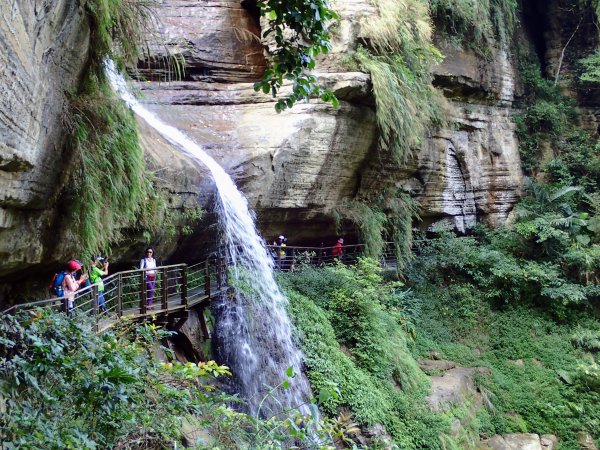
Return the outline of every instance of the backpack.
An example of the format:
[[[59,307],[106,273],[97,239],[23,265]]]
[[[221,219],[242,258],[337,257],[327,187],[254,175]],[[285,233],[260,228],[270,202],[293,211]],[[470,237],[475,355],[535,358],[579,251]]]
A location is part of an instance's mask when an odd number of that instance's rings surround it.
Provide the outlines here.
[[[62,297],[64,294],[63,288],[63,284],[64,278],[67,273],[66,271],[61,271],[63,272],[56,273],[53,278],[49,286],[49,290],[51,295],[58,297]]]

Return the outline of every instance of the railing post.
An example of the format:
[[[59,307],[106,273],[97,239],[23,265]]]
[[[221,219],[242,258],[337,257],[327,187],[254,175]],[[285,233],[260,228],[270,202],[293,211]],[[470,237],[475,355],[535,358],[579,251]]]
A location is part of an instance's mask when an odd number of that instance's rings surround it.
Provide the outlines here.
[[[122,278],[122,274],[120,273],[118,274],[117,285],[117,302],[116,309],[117,317],[122,317],[123,312],[122,297],[123,293]]]
[[[146,270],[142,269],[140,273],[140,281],[141,285],[140,296],[140,313],[144,316],[147,312],[147,297],[146,274]]]
[[[168,268],[164,268],[161,270],[162,274],[162,283],[161,288],[162,295],[161,302],[162,304],[161,309],[166,310],[168,310]]]
[[[203,268],[204,276],[204,292],[208,297],[210,300],[211,294],[210,279],[209,264],[209,260],[207,259],[204,263],[204,270]]]
[[[95,284],[92,286],[91,297],[92,302],[93,324],[93,330],[96,334],[98,331],[98,316],[99,318],[98,311],[98,286],[99,285]]]
[[[188,304],[187,305],[188,299],[188,277],[187,264],[184,264],[182,268],[182,276],[181,297],[181,304],[184,305],[186,310],[187,310]]]

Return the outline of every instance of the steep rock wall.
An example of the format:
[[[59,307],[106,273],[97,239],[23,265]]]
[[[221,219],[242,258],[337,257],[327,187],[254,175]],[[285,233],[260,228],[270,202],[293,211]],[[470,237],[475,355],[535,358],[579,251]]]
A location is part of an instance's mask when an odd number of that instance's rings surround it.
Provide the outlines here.
[[[68,0],[6,0],[0,3],[0,83],[2,90],[0,103],[0,275],[41,262],[46,252],[54,250],[55,241],[50,235],[56,225],[57,209],[56,199],[61,187],[61,173],[69,163],[69,155],[63,154],[66,102],[66,94],[76,86],[87,57],[89,30],[81,4]]]
[[[168,0],[161,6],[162,36],[171,50],[178,51],[187,61],[185,81],[167,84],[152,82],[139,83],[148,106],[164,119],[188,133],[232,174],[255,210],[264,235],[290,234],[295,242],[316,240],[323,236],[331,238],[335,234],[331,211],[344,200],[378,191],[387,186],[402,186],[413,191],[422,204],[425,225],[441,221],[450,223],[463,233],[480,220],[495,224],[504,221],[521,192],[522,179],[511,109],[519,88],[513,61],[506,50],[497,50],[489,60],[448,46],[441,48],[448,58],[435,70],[436,84],[450,100],[449,127],[434,131],[414,157],[401,166],[390,155],[379,151],[375,113],[368,75],[346,70],[342,61],[360,43],[361,23],[378,13],[368,0],[356,0],[335,5],[341,19],[333,37],[333,51],[319,62],[320,78],[333,87],[342,102],[338,111],[315,100],[279,114],[273,111],[273,98],[253,92],[250,81],[259,79],[264,62],[259,60],[262,50],[257,37],[261,33],[251,9],[246,10],[229,2],[183,4],[174,0]],[[229,30],[220,41],[204,27],[201,18],[220,10],[217,26]],[[164,54],[158,48],[156,57]],[[188,43],[184,50],[180,42]]]
[[[476,222],[499,223],[506,219],[522,190],[522,179],[512,116],[522,90],[511,49],[497,49],[487,58],[437,42],[446,59],[434,69],[435,83],[448,100],[449,126],[434,130],[406,164],[396,164],[389,154],[378,151],[378,135],[369,75],[347,70],[344,59],[361,42],[361,23],[378,12],[368,0],[351,0],[335,5],[342,19],[334,32],[333,51],[319,62],[320,79],[335,90],[342,104],[338,110],[314,100],[277,115],[273,109],[274,99],[252,90],[252,82],[260,78],[266,63],[259,39],[260,23],[253,3],[222,0],[207,2],[165,0],[159,9],[161,45],[152,46],[153,57],[140,63],[139,72],[143,78],[138,84],[146,104],[162,118],[191,135],[232,174],[254,208],[264,235],[268,238],[282,232],[290,235],[290,244],[333,238],[335,231],[331,210],[345,199],[380,191],[390,185],[411,190],[421,202],[424,228],[444,221],[465,232]],[[68,242],[57,242],[56,226],[64,221],[66,205],[57,203],[64,183],[63,167],[70,165],[70,156],[64,152],[66,93],[75,89],[86,62],[89,30],[81,4],[59,0],[10,0],[0,4],[0,78],[3,88],[0,111],[0,277],[48,266],[69,257]],[[140,123],[142,139],[149,164],[182,205],[199,203],[209,208],[213,192],[205,170],[167,144],[150,129]],[[573,16],[564,31],[547,14],[539,27],[523,23],[526,36],[544,57],[547,73],[557,66],[558,49],[562,49],[580,20]],[[213,216],[208,216],[191,237],[170,240],[162,245],[162,257],[188,258],[202,251]],[[576,34],[563,65],[564,75],[571,73],[576,57],[597,42],[586,32]],[[134,260],[143,242],[134,238],[114,251],[123,261]],[[183,67],[167,57],[167,53],[186,59],[185,72],[180,81],[167,83],[168,67]],[[588,95],[584,120],[591,129],[597,127],[595,103]],[[564,0],[553,0],[547,5],[540,1],[526,2],[552,11],[559,10]],[[590,26],[585,17],[580,30]]]

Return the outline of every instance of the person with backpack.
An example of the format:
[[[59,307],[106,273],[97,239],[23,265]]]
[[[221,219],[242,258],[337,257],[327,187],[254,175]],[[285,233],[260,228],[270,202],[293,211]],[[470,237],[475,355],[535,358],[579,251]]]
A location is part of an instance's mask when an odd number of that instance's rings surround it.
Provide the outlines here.
[[[104,285],[102,277],[108,275],[108,269],[109,263],[107,259],[99,256],[95,257],[92,257],[92,264],[89,275],[89,279],[92,284],[98,284],[97,292],[98,290],[98,305],[102,313],[105,314],[107,313],[107,308],[105,303],[104,290]],[[99,266],[101,265],[102,269]]]
[[[156,259],[152,256],[154,255],[154,251],[152,247],[148,247],[145,252],[145,256],[140,262],[139,269],[149,269],[151,270],[146,270],[145,275],[147,294],[146,303],[147,307],[152,308],[153,306],[154,292],[156,280],[156,270],[154,270],[157,266]]]
[[[76,272],[80,271],[82,267],[78,260],[71,260],[67,265],[67,272],[64,276],[62,283],[62,288],[65,300],[65,307],[67,314],[71,315],[71,314],[74,309],[75,292],[83,285],[84,285],[88,278],[86,274],[81,275],[80,279],[76,279]]]

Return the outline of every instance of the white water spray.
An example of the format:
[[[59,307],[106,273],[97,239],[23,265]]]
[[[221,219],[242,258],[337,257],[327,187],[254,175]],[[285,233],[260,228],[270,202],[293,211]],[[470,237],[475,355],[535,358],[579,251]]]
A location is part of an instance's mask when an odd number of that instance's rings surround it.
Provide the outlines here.
[[[251,413],[268,415],[306,403],[311,391],[308,382],[301,372],[301,354],[292,342],[291,324],[284,308],[287,300],[280,290],[274,278],[273,261],[257,231],[245,197],[240,192],[231,178],[216,161],[203,151],[201,147],[176,128],[169,126],[141,105],[133,96],[112,61],[107,61],[105,65],[108,78],[113,88],[138,116],[143,119],[166,139],[191,157],[201,162],[210,170],[218,191],[217,211],[225,240],[230,266],[230,278],[237,286],[235,298],[223,297],[216,306],[217,314],[216,336],[219,342],[219,351],[224,363],[230,366],[239,383],[240,394],[248,402]],[[271,387],[277,386],[285,377],[286,368],[292,366],[297,375],[290,389],[278,389],[274,394],[276,398],[265,398]]]

